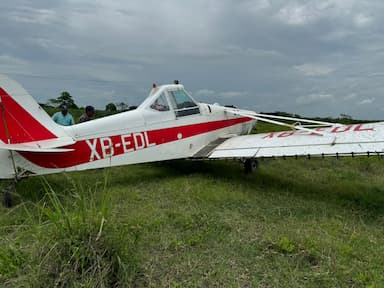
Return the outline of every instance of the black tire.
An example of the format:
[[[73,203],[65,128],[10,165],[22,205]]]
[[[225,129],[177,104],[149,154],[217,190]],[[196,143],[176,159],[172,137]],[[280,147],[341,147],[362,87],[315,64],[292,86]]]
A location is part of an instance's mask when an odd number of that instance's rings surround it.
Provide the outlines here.
[[[258,161],[254,159],[248,158],[249,159],[245,159],[244,164],[244,171],[246,174],[250,174],[256,171],[258,167]]]
[[[9,208],[13,207],[12,206],[12,196],[10,187],[6,188],[3,192],[3,203],[4,207]]]

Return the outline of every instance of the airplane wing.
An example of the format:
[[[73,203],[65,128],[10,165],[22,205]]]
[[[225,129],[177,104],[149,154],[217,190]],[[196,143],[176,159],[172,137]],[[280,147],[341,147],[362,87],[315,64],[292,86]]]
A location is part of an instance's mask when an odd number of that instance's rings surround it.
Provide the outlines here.
[[[384,122],[376,122],[378,123],[345,125],[337,124],[333,124],[333,126],[313,129],[297,129],[298,126],[294,126],[295,130],[238,136],[229,139],[218,145],[207,154],[208,158],[253,158],[268,157],[303,156],[326,156],[363,155],[384,154]]]

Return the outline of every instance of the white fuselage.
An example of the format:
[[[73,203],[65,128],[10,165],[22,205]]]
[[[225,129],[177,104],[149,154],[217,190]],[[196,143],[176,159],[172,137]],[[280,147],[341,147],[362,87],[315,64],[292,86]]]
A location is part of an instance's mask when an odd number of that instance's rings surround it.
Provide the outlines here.
[[[197,104],[199,114],[178,116],[174,108],[167,111],[159,111],[152,109],[149,105],[152,101],[148,100],[135,110],[129,111],[63,128],[68,135],[74,139],[77,143],[64,147],[74,150],[69,152],[52,153],[34,152],[12,152],[16,169],[25,171],[24,175],[37,175],[91,169],[140,163],[192,157],[198,151],[211,142],[221,137],[230,137],[234,135],[241,135],[249,133],[255,124],[255,120],[225,112],[228,108],[219,105]],[[0,178],[11,178],[15,176],[14,168],[9,151],[1,150],[0,155],[1,166]]]

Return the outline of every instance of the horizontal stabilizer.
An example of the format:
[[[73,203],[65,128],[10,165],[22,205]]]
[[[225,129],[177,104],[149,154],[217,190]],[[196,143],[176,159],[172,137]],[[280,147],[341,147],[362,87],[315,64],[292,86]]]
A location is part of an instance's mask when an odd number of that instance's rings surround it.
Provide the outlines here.
[[[5,144],[0,142],[0,149],[5,150],[31,152],[53,153],[56,152],[68,152],[73,151],[73,149],[67,148],[61,148],[61,147],[73,144],[76,142],[70,137],[60,137],[62,138],[57,138],[46,140],[27,142],[16,144]]]

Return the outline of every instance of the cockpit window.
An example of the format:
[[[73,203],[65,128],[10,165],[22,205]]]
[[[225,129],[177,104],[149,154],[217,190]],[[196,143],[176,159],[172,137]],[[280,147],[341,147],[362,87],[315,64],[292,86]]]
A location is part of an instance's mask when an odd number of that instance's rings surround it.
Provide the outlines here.
[[[185,116],[194,114],[198,114],[200,113],[198,105],[194,102],[190,96],[183,90],[177,90],[173,91],[170,91],[171,101],[173,105],[176,112],[176,116]]]
[[[165,95],[163,94],[161,94],[153,103],[150,107],[155,110],[160,111],[169,111],[169,106]]]

